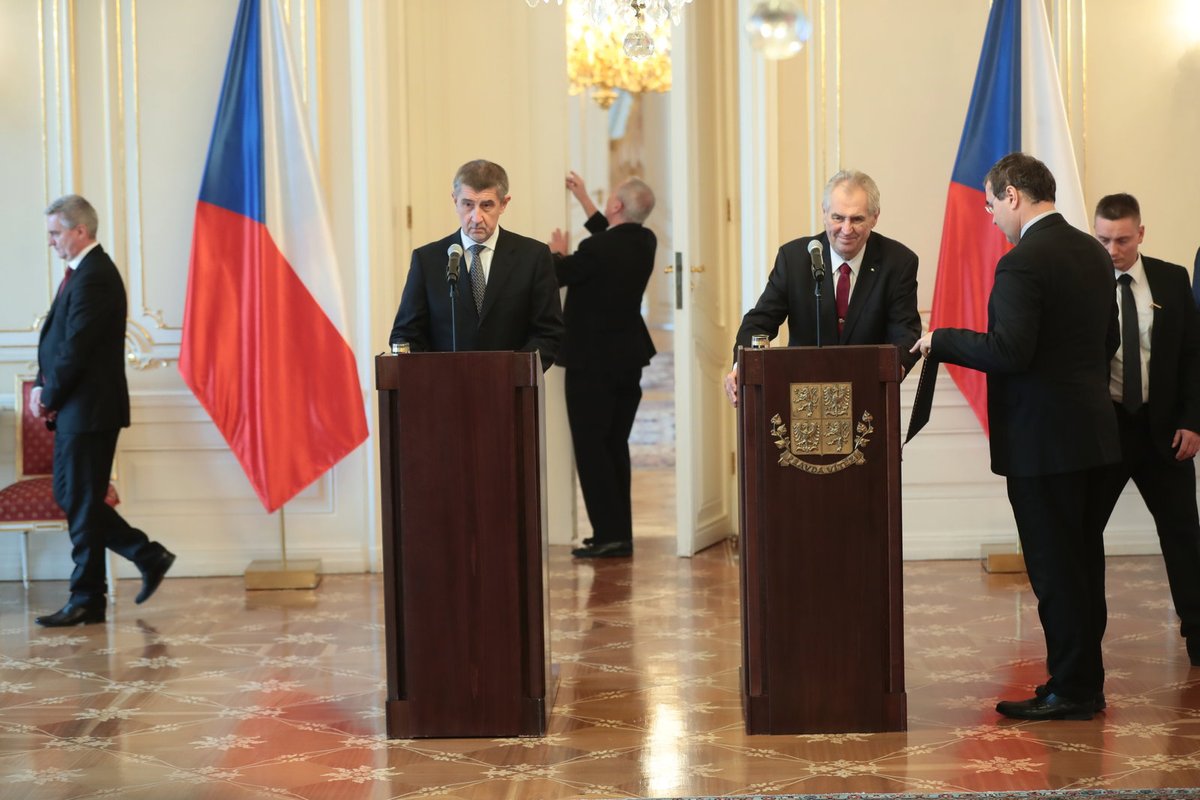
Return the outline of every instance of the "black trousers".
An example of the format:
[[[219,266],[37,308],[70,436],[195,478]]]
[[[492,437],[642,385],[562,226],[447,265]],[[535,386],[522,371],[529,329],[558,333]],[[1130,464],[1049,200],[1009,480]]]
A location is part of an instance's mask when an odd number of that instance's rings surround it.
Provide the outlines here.
[[[608,371],[568,369],[565,378],[565,396],[578,475],[595,543],[632,542],[631,469],[628,441],[642,393],[640,388],[641,368]]]
[[[1148,405],[1131,415],[1116,403],[1123,458],[1121,462],[1104,469],[1101,498],[1097,507],[1098,524],[1102,527],[1106,525],[1123,489],[1132,478],[1154,520],[1163,555],[1175,609],[1181,620],[1181,634],[1186,637],[1200,635],[1200,520],[1197,513],[1195,468],[1193,460],[1177,461],[1164,455],[1154,444],[1150,431]]]
[[[116,511],[105,502],[119,430],[73,433],[56,432],[54,445],[53,486],[55,499],[67,516],[74,568],[70,581],[71,603],[95,605],[104,603],[107,591],[105,576],[105,547],[112,550],[142,567],[161,555],[162,545],[150,542],[143,532],[130,526]]]
[[[1103,530],[1095,525],[1093,511],[1099,501],[1102,472],[1100,468],[1044,476],[1007,478],[1007,487],[1025,559],[1027,573],[1038,603],[1038,611],[1045,635],[1049,691],[1076,702],[1090,699],[1102,690],[1104,678],[1101,647],[1107,616],[1105,596]]]

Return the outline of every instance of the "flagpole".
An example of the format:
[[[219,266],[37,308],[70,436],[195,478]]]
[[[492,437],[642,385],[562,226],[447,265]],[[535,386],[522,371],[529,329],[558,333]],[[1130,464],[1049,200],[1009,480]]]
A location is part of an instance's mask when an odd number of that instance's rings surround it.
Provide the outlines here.
[[[282,505],[277,512],[281,560],[253,560],[244,573],[245,590],[313,589],[317,588],[321,580],[322,567],[320,559],[293,559],[289,561],[287,553],[285,509]]]
[[[282,568],[286,571],[288,562],[287,553],[286,534],[285,507],[280,506],[278,518],[279,522],[280,549],[281,555]]]

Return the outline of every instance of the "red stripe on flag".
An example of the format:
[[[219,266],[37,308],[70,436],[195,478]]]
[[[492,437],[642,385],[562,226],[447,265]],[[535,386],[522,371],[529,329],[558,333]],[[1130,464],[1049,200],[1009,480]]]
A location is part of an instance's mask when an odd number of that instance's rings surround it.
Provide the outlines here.
[[[996,263],[1011,247],[985,209],[986,198],[983,189],[974,189],[952,182],[949,187],[930,323],[931,330],[941,327],[955,327],[984,332],[987,327],[987,303],[994,281]],[[988,430],[986,403],[986,375],[977,371],[947,364],[948,371],[977,416],[986,434]]]
[[[275,245],[265,227],[251,219],[201,201],[197,205],[179,369],[184,379],[221,431],[267,510],[273,512],[367,439],[367,432],[354,356],[350,348]]]

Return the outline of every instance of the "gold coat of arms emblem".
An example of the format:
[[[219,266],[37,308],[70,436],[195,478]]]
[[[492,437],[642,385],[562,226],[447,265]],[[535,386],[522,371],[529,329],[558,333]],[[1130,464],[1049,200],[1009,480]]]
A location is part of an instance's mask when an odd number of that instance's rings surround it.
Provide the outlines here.
[[[853,388],[851,383],[792,383],[789,388],[790,424],[785,425],[779,413],[770,418],[776,445],[781,451],[778,463],[782,466],[791,466],[815,474],[829,474],[866,461],[862,448],[867,446],[874,431],[872,414],[864,410],[857,424],[853,418]],[[812,462],[804,459],[823,456],[843,456],[835,462]]]

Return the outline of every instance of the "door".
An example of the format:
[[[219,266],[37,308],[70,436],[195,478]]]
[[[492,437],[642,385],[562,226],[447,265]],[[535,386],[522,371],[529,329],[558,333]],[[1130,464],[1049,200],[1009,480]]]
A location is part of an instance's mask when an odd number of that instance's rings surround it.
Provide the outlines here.
[[[723,396],[722,379],[731,367],[734,329],[728,317],[738,275],[737,170],[737,44],[736,3],[703,3],[687,6],[682,24],[673,30],[671,110],[670,120],[671,256],[675,295],[674,313],[677,553],[688,557],[733,533],[735,486],[735,415]]]

